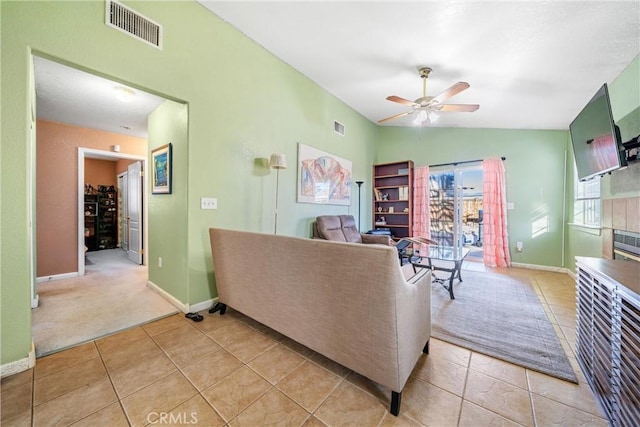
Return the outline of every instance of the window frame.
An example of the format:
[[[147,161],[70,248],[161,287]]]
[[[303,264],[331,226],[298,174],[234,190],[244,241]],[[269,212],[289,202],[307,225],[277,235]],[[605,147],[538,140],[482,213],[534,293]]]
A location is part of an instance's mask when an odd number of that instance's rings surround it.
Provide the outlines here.
[[[602,219],[601,215],[602,211],[601,194],[601,176],[597,176],[589,180],[585,181],[576,180],[574,190],[574,203],[572,224],[583,228],[600,230],[602,226]]]

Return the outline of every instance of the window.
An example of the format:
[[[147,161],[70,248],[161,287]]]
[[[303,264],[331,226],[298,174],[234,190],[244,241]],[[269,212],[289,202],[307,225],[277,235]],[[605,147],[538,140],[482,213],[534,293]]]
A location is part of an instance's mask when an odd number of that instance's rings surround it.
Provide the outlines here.
[[[575,190],[574,213],[573,223],[577,225],[588,227],[599,228],[601,224],[600,213],[601,209],[600,192],[601,177],[594,177],[593,179],[583,182],[577,182]]]

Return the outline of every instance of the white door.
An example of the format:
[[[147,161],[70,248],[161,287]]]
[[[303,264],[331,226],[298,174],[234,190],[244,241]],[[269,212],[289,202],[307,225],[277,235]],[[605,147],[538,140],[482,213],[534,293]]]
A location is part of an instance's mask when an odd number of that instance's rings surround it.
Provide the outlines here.
[[[142,244],[143,240],[142,231],[142,206],[142,164],[139,160],[128,166],[127,179],[128,184],[127,189],[127,196],[128,214],[127,218],[128,226],[128,248],[127,253],[129,259],[138,264],[142,264]]]
[[[128,221],[127,219],[129,215],[128,210],[128,171],[118,175],[118,191],[119,195],[118,200],[119,201],[118,216],[119,244],[120,248],[128,252]]]

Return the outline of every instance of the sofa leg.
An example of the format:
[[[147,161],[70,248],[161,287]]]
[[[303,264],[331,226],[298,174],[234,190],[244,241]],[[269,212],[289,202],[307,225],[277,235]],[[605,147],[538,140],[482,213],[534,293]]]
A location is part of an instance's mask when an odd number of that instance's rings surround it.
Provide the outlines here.
[[[398,392],[392,391],[391,404],[390,409],[390,413],[395,416],[398,416],[400,411],[401,399],[401,392]]]
[[[423,349],[423,353],[426,354],[430,353],[429,352],[429,341],[428,339]]]
[[[216,311],[220,311],[220,315],[224,315],[226,311],[227,305],[219,302],[218,301],[209,311],[209,313],[215,313]]]

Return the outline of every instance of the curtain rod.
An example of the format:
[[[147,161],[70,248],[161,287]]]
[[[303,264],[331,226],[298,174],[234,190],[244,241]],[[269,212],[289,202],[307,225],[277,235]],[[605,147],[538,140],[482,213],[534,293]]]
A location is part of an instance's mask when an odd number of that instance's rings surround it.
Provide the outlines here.
[[[462,164],[478,162],[482,162],[483,160],[484,159],[480,159],[476,160],[462,161],[457,162],[445,163],[441,164],[429,165],[429,167],[433,167],[448,166],[452,165],[455,166]],[[501,157],[501,160],[505,161],[507,157]]]

